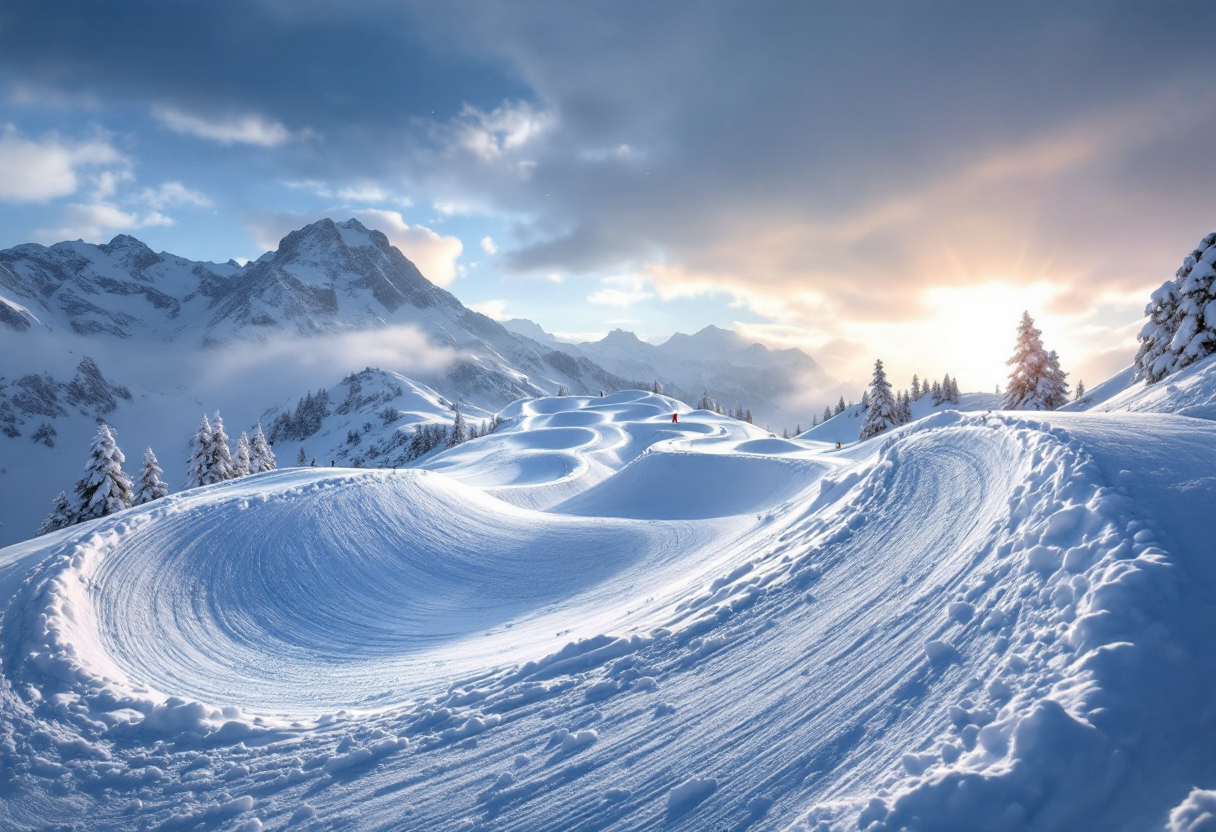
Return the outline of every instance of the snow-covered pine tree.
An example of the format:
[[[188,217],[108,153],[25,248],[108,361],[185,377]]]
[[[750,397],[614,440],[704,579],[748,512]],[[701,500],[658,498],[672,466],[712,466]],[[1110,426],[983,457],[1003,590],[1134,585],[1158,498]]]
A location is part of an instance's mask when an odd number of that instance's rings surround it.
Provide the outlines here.
[[[298,467],[303,467],[307,465],[308,458],[305,450],[302,445],[297,455],[296,463]]]
[[[869,389],[863,391],[860,404],[863,411],[869,410],[870,405],[870,401]]]
[[[831,407],[826,406],[822,416],[822,422],[828,422],[832,417]]]
[[[1036,328],[1028,312],[1024,313],[1018,328],[1018,336],[1015,352],[1007,364],[1013,367],[1002,405],[1004,409],[1047,410],[1060,405],[1058,385],[1063,382],[1063,374],[1058,367],[1058,360],[1053,370],[1052,361],[1041,342],[1041,331]]]
[[[930,393],[934,407],[940,405],[943,401],[943,397],[941,385],[937,380],[934,379]]]
[[[783,427],[782,438],[788,440],[790,437],[789,431],[787,427]]]
[[[560,384],[556,394],[556,396],[561,397],[566,397],[570,395],[568,387],[564,384]]]
[[[242,431],[238,437],[237,448],[236,452],[233,458],[233,472],[235,478],[244,477],[252,473],[252,456],[250,442],[249,438],[246,432]]]
[[[876,360],[873,378],[866,392],[866,397],[869,403],[860,433],[860,439],[864,440],[899,424],[896,405],[889,382],[886,377],[881,360]]]
[[[651,392],[655,394],[662,394],[664,391],[663,385],[656,379],[653,383],[651,388]]]
[[[1044,400],[1049,410],[1054,410],[1069,402],[1069,392],[1068,385],[1064,378],[1068,375],[1061,370],[1057,353],[1053,350],[1048,353],[1047,366],[1043,381]]]
[[[1170,345],[1174,337],[1174,328],[1180,300],[1176,281],[1168,281],[1152,293],[1149,304],[1145,308],[1145,315],[1149,318],[1138,334],[1140,344],[1134,363],[1136,369],[1135,380],[1144,380],[1151,384],[1169,374],[1174,358]],[[1180,280],[1193,264],[1193,258],[1189,256],[1178,272]]]
[[[454,408],[455,412],[454,420],[452,428],[446,438],[446,448],[453,448],[467,440],[467,433],[463,416],[458,406]]]
[[[846,403],[842,395],[839,399],[834,412],[833,415],[837,415],[844,412],[846,409]]]
[[[208,453],[209,470],[203,484],[211,484],[231,479],[235,476],[233,462],[227,436],[224,430],[222,418],[218,409],[214,414],[214,421]]]
[[[205,414],[201,422],[190,442],[191,453],[187,465],[187,478],[185,484],[186,489],[195,488],[208,483],[209,455],[212,438],[212,428]]]
[[[1173,337],[1169,346],[1174,357],[1168,372],[1176,372],[1216,351],[1216,269],[1213,265],[1216,260],[1216,232],[1204,238],[1199,249],[1186,261],[1177,281],[1178,305],[1173,317]],[[1193,264],[1185,268],[1192,259]]]
[[[261,473],[277,469],[276,458],[264,435],[261,423],[259,420],[250,441],[250,450],[251,454],[250,465],[250,473]]]
[[[913,401],[918,400],[922,396],[919,377],[915,374],[914,374],[911,385],[911,390],[910,394]]]
[[[75,513],[81,521],[105,516],[132,506],[132,481],[121,468],[125,456],[116,444],[113,430],[104,422],[99,424],[84,474],[75,487],[77,498]]]
[[[942,402],[956,404],[960,403],[960,394],[956,380],[952,378],[948,374],[944,376],[941,388]]]
[[[753,416],[749,407],[745,413],[745,421],[749,424],[753,424]]]
[[[145,452],[137,488],[132,503],[134,505],[142,505],[157,499],[165,497],[169,492],[168,485],[160,478],[163,472],[152,449],[148,447]]]
[[[1086,389],[1082,380],[1078,380],[1074,400],[1079,401],[1083,401],[1085,397]]]
[[[70,526],[78,521],[70,505],[65,492],[61,491],[54,500],[52,512],[46,516],[36,533],[39,536]]]
[[[800,423],[799,423],[797,424],[796,424],[794,436],[799,436],[804,431],[802,431]]]
[[[716,408],[716,403],[707,390],[703,390],[696,409],[706,410],[713,412]]]

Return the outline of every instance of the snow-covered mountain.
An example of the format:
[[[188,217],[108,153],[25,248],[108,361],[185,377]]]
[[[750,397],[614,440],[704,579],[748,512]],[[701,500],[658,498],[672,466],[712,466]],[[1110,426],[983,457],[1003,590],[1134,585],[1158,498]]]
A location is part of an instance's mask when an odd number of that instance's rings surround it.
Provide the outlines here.
[[[12,497],[0,502],[0,545],[31,536],[57,491],[71,488],[82,466],[96,419],[104,418],[119,431],[119,443],[135,459],[145,445],[154,447],[174,488],[184,477],[185,444],[202,414],[221,409],[235,432],[269,418],[309,390],[333,387],[342,378],[373,365],[404,374],[429,396],[486,413],[519,398],[555,392],[563,384],[575,393],[620,389],[630,384],[584,357],[572,356],[510,332],[431,283],[383,235],[352,221],[323,220],[287,235],[276,250],[246,265],[193,262],[167,253],[155,253],[137,239],[122,234],[103,246],[71,241],[50,246],[24,245],[0,252],[0,489]],[[329,458],[353,460],[341,438],[331,441],[324,431],[314,447]],[[369,465],[392,458],[386,453],[364,456]]]
[[[757,421],[778,427],[801,420],[810,421],[802,399],[810,389],[823,391],[823,401],[838,385],[816,361],[797,348],[775,349],[751,342],[734,332],[710,325],[691,335],[677,333],[658,346],[644,341],[632,333],[617,328],[599,341],[574,344],[560,343],[531,320],[517,319],[504,323],[511,330],[539,341],[543,338],[555,349],[593,361],[616,375],[646,383],[661,381],[665,393],[695,404],[706,391],[727,410],[739,405],[752,409]]]
[[[821,442],[775,439],[755,427],[636,390],[602,397],[539,398],[511,404],[497,432],[428,457],[420,470],[285,469],[193,490],[0,550],[0,827],[425,830],[722,829],[1200,832],[1216,808],[1216,716],[1209,704],[1216,675],[1216,578],[1207,516],[1216,494],[1216,423],[1164,413],[967,413],[947,408],[840,451]],[[326,393],[349,403],[349,424],[388,404],[421,420],[442,415],[443,401],[388,376],[368,373]],[[1210,361],[1173,390],[1159,386],[1151,402],[1167,411],[1216,386]]]
[[[403,326],[422,334],[427,346],[451,350],[442,369],[412,374],[454,398],[473,398],[499,406],[522,395],[536,395],[566,383],[572,390],[615,389],[625,383],[588,361],[574,361],[528,339],[515,336],[493,320],[466,308],[451,294],[429,282],[379,231],[369,230],[354,219],[339,223],[325,219],[285,236],[277,250],[245,265],[192,262],[166,253],[157,254],[132,236],[120,235],[104,246],[71,241],[48,247],[31,244],[0,251],[0,300],[7,311],[0,322],[11,334],[41,331],[153,341],[161,351],[364,331]]]

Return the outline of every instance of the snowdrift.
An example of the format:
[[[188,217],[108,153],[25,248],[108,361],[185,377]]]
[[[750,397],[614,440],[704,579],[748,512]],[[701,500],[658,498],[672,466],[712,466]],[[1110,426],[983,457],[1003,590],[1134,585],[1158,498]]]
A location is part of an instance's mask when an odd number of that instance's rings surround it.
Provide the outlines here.
[[[1216,677],[1216,572],[1206,520],[1216,488],[1216,425],[1183,417],[1129,414],[938,414],[842,452],[799,440],[780,444],[751,427],[695,411],[670,424],[669,400],[638,393],[603,399],[565,398],[517,403],[501,431],[430,459],[426,471],[289,470],[204,488],[1,551],[0,823],[6,830],[72,823],[90,828],[612,829],[1003,830],[1201,830],[1216,794],[1216,713],[1209,704]]]

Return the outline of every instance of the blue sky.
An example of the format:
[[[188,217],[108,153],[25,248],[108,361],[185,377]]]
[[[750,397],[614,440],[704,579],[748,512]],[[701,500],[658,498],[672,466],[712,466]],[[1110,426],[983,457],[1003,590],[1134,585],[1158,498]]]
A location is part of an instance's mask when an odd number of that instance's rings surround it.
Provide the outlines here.
[[[1092,384],[1130,361],[1144,302],[1216,221],[1208,178],[1216,116],[1216,56],[1204,45],[1216,19],[1211,3],[647,3],[169,2],[5,2],[0,9],[0,246],[131,233],[159,249],[198,259],[255,258],[288,231],[323,216],[358,219],[387,233],[427,274],[467,303],[499,317],[528,317],[554,332],[592,337],[620,325],[652,340],[716,323],[776,346],[801,346],[844,381],[863,383],[875,357],[895,376],[955,374],[971,390],[1002,384],[1020,312],[1029,309],[1073,376]]]

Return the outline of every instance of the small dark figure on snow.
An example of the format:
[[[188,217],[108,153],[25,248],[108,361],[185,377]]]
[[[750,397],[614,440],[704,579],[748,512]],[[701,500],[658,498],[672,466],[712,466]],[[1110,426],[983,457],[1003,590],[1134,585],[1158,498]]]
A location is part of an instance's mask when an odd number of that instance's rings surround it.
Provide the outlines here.
[[[672,419],[670,420],[674,423],[678,422],[678,412],[672,414]]]
[[[838,450],[842,448],[842,446],[841,442],[838,441],[835,446]]]
[[[313,457],[310,463],[310,467],[316,467],[316,459],[314,458]]]

